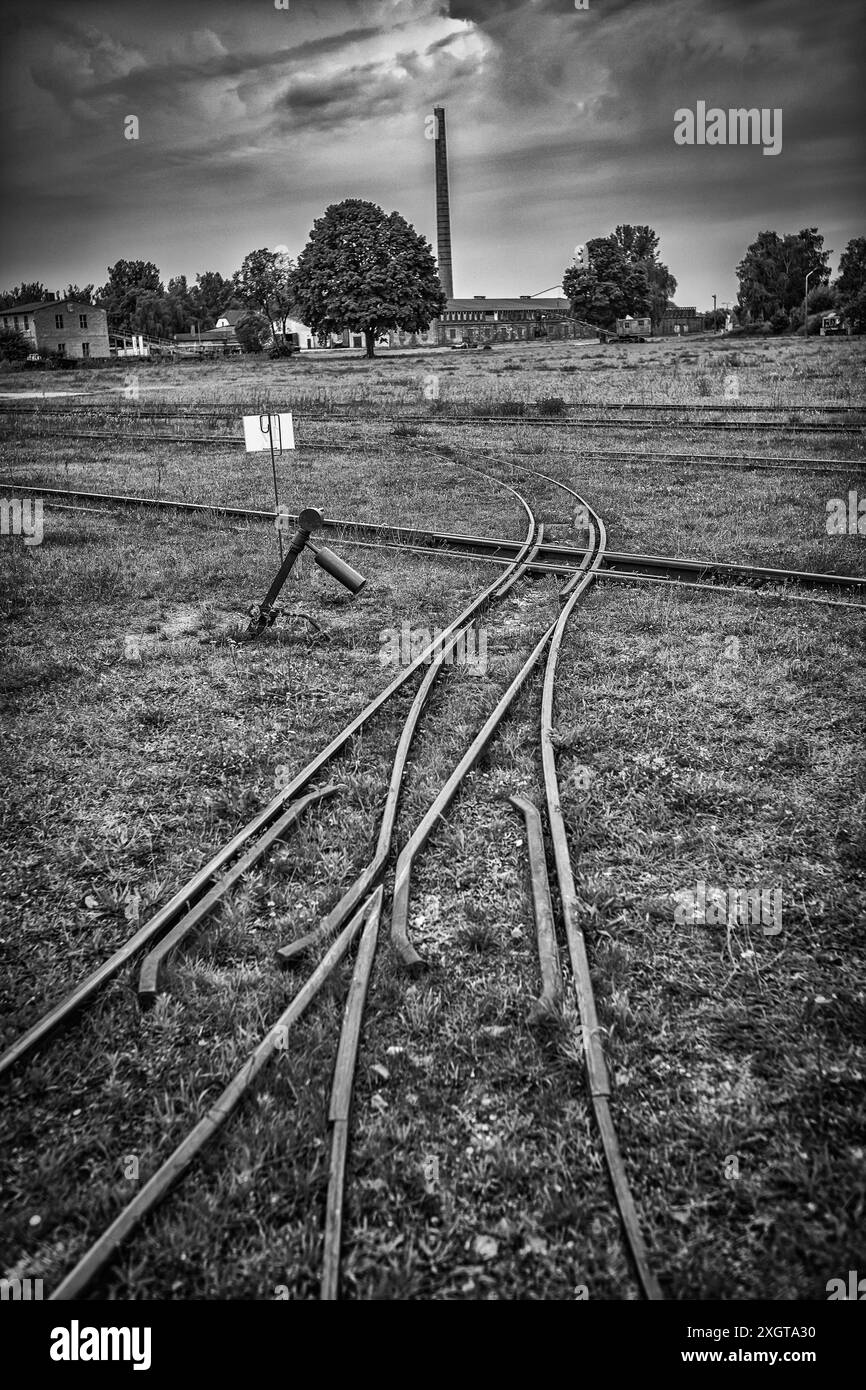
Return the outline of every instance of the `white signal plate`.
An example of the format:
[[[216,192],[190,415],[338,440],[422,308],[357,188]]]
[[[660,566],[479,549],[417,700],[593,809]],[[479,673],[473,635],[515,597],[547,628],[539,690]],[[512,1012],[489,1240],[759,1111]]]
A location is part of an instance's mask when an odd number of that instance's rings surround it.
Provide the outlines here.
[[[292,413],[281,413],[274,415],[267,414],[244,416],[243,420],[246,451],[271,451],[271,432],[273,436],[273,447],[275,453],[295,448]]]

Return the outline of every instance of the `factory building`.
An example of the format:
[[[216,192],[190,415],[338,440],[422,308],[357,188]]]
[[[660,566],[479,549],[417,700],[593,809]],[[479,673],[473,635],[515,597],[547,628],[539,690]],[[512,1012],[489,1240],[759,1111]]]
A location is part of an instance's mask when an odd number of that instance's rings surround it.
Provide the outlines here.
[[[440,282],[447,297],[447,306],[440,319],[432,322],[427,330],[418,332],[394,331],[388,336],[392,347],[455,346],[462,341],[477,344],[563,339],[595,336],[595,330],[575,318],[569,301],[564,298],[534,298],[528,295],[501,298],[478,295],[468,298],[454,297],[445,109],[434,107],[434,180],[436,212],[437,258]]]
[[[593,336],[593,331],[574,317],[569,300],[562,298],[534,298],[530,296],[503,298],[474,296],[470,299],[450,299],[439,323],[439,342],[445,346],[460,341],[484,343],[548,340]]]
[[[698,313],[694,306],[679,307],[670,302],[665,310],[658,331],[663,335],[679,335],[703,331],[705,324],[704,316]]]

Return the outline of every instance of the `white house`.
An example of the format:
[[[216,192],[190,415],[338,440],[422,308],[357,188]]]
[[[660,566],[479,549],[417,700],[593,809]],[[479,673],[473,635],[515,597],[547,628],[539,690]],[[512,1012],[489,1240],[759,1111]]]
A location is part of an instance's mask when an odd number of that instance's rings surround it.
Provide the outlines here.
[[[272,324],[272,329],[275,339],[279,341],[285,328],[286,338],[302,351],[310,350],[321,345],[309,327],[296,320],[289,318],[283,324],[283,320],[275,320]]]
[[[313,330],[299,321],[290,318],[285,321],[286,338],[302,351],[329,348],[365,348],[364,334],[347,329],[339,333],[332,333],[328,335],[315,335]],[[280,341],[283,333],[283,320],[276,320],[271,323],[275,341]],[[375,347],[390,347],[390,335],[386,331],[376,338]]]

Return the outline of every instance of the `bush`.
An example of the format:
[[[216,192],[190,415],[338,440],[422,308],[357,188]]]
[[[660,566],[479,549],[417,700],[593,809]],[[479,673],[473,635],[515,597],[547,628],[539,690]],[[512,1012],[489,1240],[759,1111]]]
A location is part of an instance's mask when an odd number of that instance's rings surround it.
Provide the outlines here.
[[[779,308],[773,315],[770,321],[770,330],[775,334],[780,334],[786,332],[790,327],[789,315],[783,310]]]
[[[240,319],[235,329],[236,336],[244,351],[254,353],[261,353],[271,336],[271,327],[267,319],[259,313],[249,312]]]
[[[522,416],[525,412],[524,402],[501,400],[487,403],[479,403],[471,407],[471,415],[483,417],[494,416]]]
[[[291,358],[297,350],[292,344],[278,343],[271,347],[268,355],[272,359],[280,359]]]
[[[535,402],[535,407],[538,414],[545,416],[561,416],[567,414],[567,403],[562,397],[546,397],[540,399]]]
[[[32,346],[19,330],[13,328],[11,329],[1,328],[0,333],[0,359],[7,361],[23,361],[32,350]]]

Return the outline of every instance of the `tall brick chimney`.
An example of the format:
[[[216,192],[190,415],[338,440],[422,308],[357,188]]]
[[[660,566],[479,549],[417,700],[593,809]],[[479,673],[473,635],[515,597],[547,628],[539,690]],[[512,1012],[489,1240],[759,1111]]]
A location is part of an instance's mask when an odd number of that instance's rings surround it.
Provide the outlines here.
[[[436,122],[435,157],[436,218],[437,238],[437,255],[439,276],[444,292],[449,299],[453,298],[452,260],[446,138],[445,111],[443,107],[434,107]]]

